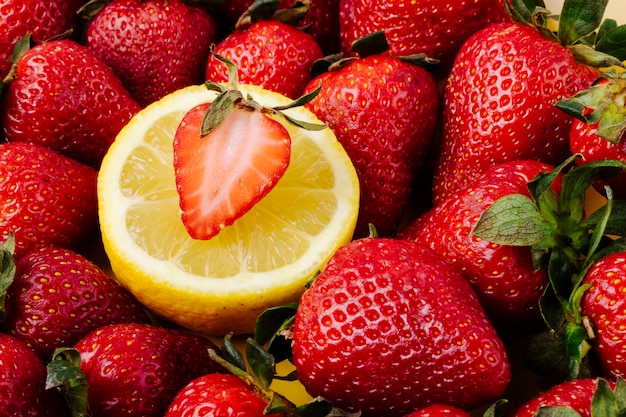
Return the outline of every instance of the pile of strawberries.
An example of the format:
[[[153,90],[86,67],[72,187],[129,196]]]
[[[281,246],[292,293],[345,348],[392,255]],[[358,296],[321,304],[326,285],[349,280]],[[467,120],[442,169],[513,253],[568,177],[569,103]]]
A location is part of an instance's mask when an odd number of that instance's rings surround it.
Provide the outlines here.
[[[626,59],[624,29],[602,15],[607,1],[565,0],[557,29],[542,0],[413,1],[335,0],[111,0],[5,0],[0,3],[1,134],[0,167],[0,403],[0,416],[284,416],[363,415],[431,416],[505,413],[517,417],[568,410],[584,416],[624,413],[626,363],[626,142],[625,77],[620,68]],[[221,348],[205,338],[156,320],[101,268],[107,261],[91,257],[99,244],[96,189],[97,169],[118,131],[143,107],[184,86],[229,79],[222,57],[236,64],[240,82],[260,85],[294,99],[316,91],[306,106],[334,132],[356,167],[361,186],[361,205],[354,240],[337,251],[297,305],[279,306],[262,314],[243,354],[226,337]],[[539,393],[530,388],[520,403],[506,401],[515,374],[508,347],[525,344],[525,367],[550,382]],[[298,408],[269,388],[273,378],[297,378],[315,400]],[[589,214],[586,199],[591,188],[604,196],[606,204]],[[274,363],[291,359],[295,375],[275,375]]]

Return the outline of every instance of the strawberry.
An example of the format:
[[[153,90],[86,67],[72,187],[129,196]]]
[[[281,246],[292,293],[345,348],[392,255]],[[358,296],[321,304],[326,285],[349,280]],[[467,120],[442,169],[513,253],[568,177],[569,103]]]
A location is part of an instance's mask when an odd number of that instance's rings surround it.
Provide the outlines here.
[[[564,99],[555,105],[576,118],[569,133],[569,143],[571,152],[583,156],[576,162],[580,164],[587,162],[612,159],[626,161],[626,106],[621,98],[626,87],[626,74],[612,71],[602,74],[589,89],[579,92],[571,98]],[[597,191],[604,193],[604,185],[611,186],[615,199],[626,199],[626,174],[622,174],[594,184]]]
[[[350,61],[344,66],[323,73],[312,80],[304,92],[312,91],[321,84],[321,92],[306,106],[329,126],[345,149],[356,169],[361,185],[361,201],[355,236],[360,237],[367,236],[370,222],[375,226],[380,236],[387,236],[395,232],[401,221],[406,210],[414,182],[424,164],[426,154],[433,139],[438,121],[440,107],[439,92],[431,74],[420,66],[392,57],[375,54]]]
[[[299,98],[310,79],[313,62],[323,57],[322,51],[312,36],[289,24],[275,19],[263,19],[250,24],[238,25],[233,32],[215,46],[215,53],[235,63],[239,72],[239,78],[242,83],[254,84],[279,93],[291,98]],[[206,79],[215,82],[228,81],[228,71],[221,61],[212,54],[206,64]],[[251,9],[250,13],[254,16],[256,9]]]
[[[214,373],[202,376],[190,382],[179,392],[170,405],[164,417],[183,417],[195,415],[206,415],[241,417],[278,417],[284,415],[279,413],[265,414],[268,403],[257,394],[252,387],[235,375]]]
[[[98,169],[104,155],[120,130],[140,108],[110,69],[86,47],[70,40],[57,40],[38,45],[23,53],[17,64],[15,78],[8,86],[3,106],[1,123],[7,140],[11,142],[27,142],[44,146]]]
[[[177,0],[113,0],[102,7],[93,17],[87,28],[86,43],[115,73],[139,103],[144,106],[182,87],[203,82],[204,68],[211,44],[217,41],[217,25],[208,11],[199,6],[189,5]]]
[[[391,409],[394,414],[402,415],[432,404],[444,403],[468,410],[501,396],[511,377],[506,351],[468,283],[453,266],[433,251],[414,242],[372,237],[353,241],[337,250],[324,269],[305,292],[297,308],[293,329],[293,360],[299,380],[312,396],[321,396],[337,406],[351,412],[361,411],[363,416],[387,415]]]
[[[626,291],[626,252],[616,252],[601,258],[592,265],[584,278],[582,286],[589,286],[584,293],[581,303],[582,314],[587,317],[590,322],[594,336],[591,340],[592,345],[600,363],[602,375],[613,380],[618,377],[626,376],[626,363],[624,351],[624,345],[626,341],[626,333],[624,329],[624,323],[626,323],[626,301],[623,296]]]
[[[561,410],[575,412],[581,417],[589,417],[599,415],[609,415],[604,413],[612,409],[615,413],[624,411],[623,407],[625,395],[623,381],[619,387],[614,388],[604,380],[588,378],[562,382],[535,396],[520,406],[509,415],[513,417],[528,417],[550,415],[550,411],[557,412]]]
[[[526,332],[537,329],[541,324],[538,302],[548,283],[548,276],[545,267],[536,271],[530,248],[496,244],[472,234],[483,212],[503,196],[515,194],[530,195],[528,183],[540,173],[550,171],[553,167],[543,163],[532,161],[510,161],[490,169],[466,188],[441,200],[437,205],[421,215],[400,231],[397,237],[414,241],[431,248],[456,265],[473,287],[488,315],[500,331]]]
[[[36,246],[55,245],[72,249],[76,249],[91,239],[97,228],[96,170],[47,148],[26,143],[16,142],[0,144],[0,230],[1,240],[6,240],[12,231],[15,236],[15,247],[14,258],[19,259]]]
[[[71,346],[88,333],[103,325],[121,322],[139,322],[148,323],[149,319],[139,303],[100,268],[83,256],[72,251],[51,246],[46,246],[29,252],[17,262],[14,277],[7,277],[13,280],[6,293],[6,317],[0,325],[1,330],[21,339],[44,360],[49,360],[56,347]]]
[[[463,188],[491,166],[513,159],[532,159],[556,165],[569,156],[568,137],[573,118],[554,106],[556,102],[588,87],[598,76],[598,70],[577,60],[572,51],[583,48],[591,52],[590,46],[572,45],[588,33],[577,33],[590,27],[573,18],[580,14],[566,7],[577,2],[566,2],[562,14],[567,17],[559,22],[559,34],[571,36],[560,40],[562,45],[556,42],[556,35],[544,27],[537,28],[528,24],[520,17],[521,22],[509,22],[491,25],[477,32],[464,43],[457,56],[444,89],[444,106],[440,149],[434,173],[433,196],[435,203]],[[604,12],[599,0],[597,6],[583,5],[595,12],[587,15],[596,18]],[[546,20],[528,10],[527,21],[542,22]],[[611,60],[593,65],[606,65]]]
[[[18,40],[25,35],[31,34],[34,42],[41,43],[75,28],[78,24],[77,10],[83,4],[83,0],[4,0],[0,5],[0,14],[3,18],[0,22],[0,73],[2,77],[6,76],[12,65],[9,59]]]
[[[508,19],[501,0],[477,0],[469,2],[430,0],[404,0],[382,3],[371,0],[340,0],[340,18],[339,16],[341,49],[345,53],[350,53],[350,47],[354,41],[377,31],[383,30],[389,40],[391,53],[395,55],[407,55],[423,53],[430,57],[443,61],[442,65],[449,67],[459,48],[470,35],[492,23]]]
[[[30,416],[35,417],[64,417],[68,415],[62,399],[57,392],[45,389],[46,383],[46,367],[42,360],[20,340],[12,336],[0,332],[0,417]]]
[[[269,114],[282,115],[279,110],[263,108],[250,97],[245,98],[237,88],[235,64],[224,57],[218,56],[228,67],[231,81],[227,87],[214,83],[207,83],[207,88],[219,90],[220,94],[211,105],[205,104],[198,105],[185,114],[175,134],[174,141],[174,169],[183,222],[190,235],[196,239],[210,239],[249,210],[274,187],[288,167],[291,154],[291,138],[286,128],[278,121],[270,117]],[[305,97],[303,103],[299,100],[293,102],[293,106],[298,106],[310,99]],[[308,125],[303,127],[314,129],[324,128],[325,126]],[[290,122],[299,123],[294,120],[287,118]]]
[[[339,8],[340,0],[274,0],[278,5],[279,10],[288,10],[294,7],[305,7],[308,9],[305,15],[296,19],[296,23],[315,39],[324,53],[326,55],[339,52]],[[228,1],[216,2],[214,6],[218,15],[226,21],[227,26],[231,27],[231,31],[235,27],[237,22],[253,4],[256,0],[232,0]],[[262,0],[266,5],[271,2],[266,0]]]
[[[218,349],[209,339],[183,331],[143,324],[128,323],[104,326],[88,334],[75,345],[81,357],[80,367],[88,382],[88,403],[94,417],[112,417],[132,415],[147,417],[163,416],[171,402],[179,391],[191,381],[203,375],[221,371],[222,367],[209,356],[208,349]]]
[[[453,406],[442,404],[432,404],[432,405],[419,409],[415,411],[404,416],[405,417],[442,417],[446,416],[451,417],[468,417],[472,415],[467,411]]]

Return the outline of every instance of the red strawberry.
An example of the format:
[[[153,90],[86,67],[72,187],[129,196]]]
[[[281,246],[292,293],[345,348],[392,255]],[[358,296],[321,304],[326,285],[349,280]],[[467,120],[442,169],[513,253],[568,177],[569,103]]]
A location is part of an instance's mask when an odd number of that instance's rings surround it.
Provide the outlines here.
[[[331,128],[350,157],[356,169],[361,184],[361,204],[355,235],[359,237],[367,236],[370,222],[375,226],[380,236],[387,236],[395,232],[403,217],[415,179],[421,169],[436,130],[440,106],[439,93],[433,78],[424,68],[389,56],[371,55],[353,61],[337,70],[326,72],[312,80],[305,91],[310,91],[322,85],[320,93],[306,106]]]
[[[56,391],[46,390],[46,367],[40,358],[20,340],[9,335],[0,333],[0,417],[63,417],[67,416],[66,408],[61,398]]]
[[[296,312],[293,333],[293,358],[299,380],[311,395],[323,397],[336,406],[351,412],[361,411],[363,416],[382,416],[393,410],[393,414],[401,415],[432,404],[444,403],[467,409],[492,401],[502,394],[511,377],[507,356],[501,342],[487,318],[470,286],[453,266],[429,249],[408,241],[379,238],[365,238],[348,244],[339,249],[303,296]]]
[[[94,167],[98,168],[104,155],[120,130],[140,108],[110,69],[87,48],[69,40],[59,40],[38,45],[24,53],[17,65],[16,79],[11,82],[6,93],[2,113],[2,124],[7,141],[33,143],[47,147]]]
[[[599,74],[597,70],[585,64],[577,62],[571,50],[555,41],[555,35],[548,39],[535,27],[522,23],[502,23],[492,25],[474,34],[463,46],[457,56],[444,90],[444,108],[441,144],[433,184],[433,197],[436,202],[465,187],[490,167],[502,162],[517,159],[533,159],[556,165],[569,156],[568,137],[573,118],[554,107],[555,103],[589,86]],[[562,21],[561,27],[565,33],[574,33],[566,30],[568,21]]]
[[[590,320],[595,337],[591,341],[600,363],[603,375],[607,378],[613,379],[626,376],[626,357],[625,353],[626,333],[625,327],[626,319],[626,300],[623,295],[626,291],[626,252],[616,252],[608,255],[595,262],[588,271],[583,281],[583,286],[590,285],[584,293],[581,303],[582,314]]]
[[[296,3],[305,4],[308,8],[305,15],[297,21],[298,26],[305,28],[305,31],[315,39],[325,54],[330,54],[339,52],[339,6],[340,0],[308,0],[296,2],[293,0],[280,0],[277,7],[282,10],[290,9]],[[221,18],[225,20],[228,26],[235,27],[236,23],[253,4],[256,0],[228,0],[230,1],[215,2],[214,7]],[[263,2],[267,4],[268,0]]]
[[[527,417],[540,416],[543,414],[537,414],[540,409],[544,407],[564,407],[577,413],[582,417],[590,417],[594,415],[593,410],[592,400],[601,380],[588,378],[573,380],[562,382],[535,396],[512,412],[509,417]],[[612,408],[616,406],[614,397],[611,403],[607,404]],[[620,402],[624,399],[624,393],[620,391]],[[608,403],[597,403],[601,406]],[[595,412],[601,412],[599,408]]]
[[[94,417],[113,417],[133,415],[145,417],[160,417],[164,415],[169,405],[179,391],[192,380],[208,373],[221,372],[223,368],[209,357],[208,349],[218,350],[210,340],[200,336],[176,330],[142,324],[116,324],[102,327],[84,337],[74,346],[80,353],[82,361],[80,368],[84,373],[89,384],[88,403]]]
[[[310,35],[286,23],[276,20],[262,20],[243,28],[239,28],[216,45],[215,53],[226,58],[235,63],[238,69],[240,83],[257,85],[295,99],[301,95],[306,85],[311,79],[312,63],[323,56],[319,46]],[[228,80],[228,72],[224,64],[212,54],[206,64],[206,79],[217,82]]]
[[[430,0],[402,0],[382,3],[372,0],[340,0],[340,38],[343,52],[348,53],[353,42],[369,34],[382,30],[386,33],[393,55],[407,55],[424,53],[430,57],[444,61],[446,66],[449,66],[461,45],[471,35],[491,23],[508,19],[501,0],[478,0],[469,2]]]
[[[211,15],[200,6],[188,5],[178,0],[114,0],[105,5],[91,20],[87,29],[87,45],[113,69],[122,82],[140,104],[144,106],[180,88],[204,81],[204,66],[209,53],[211,44],[217,41],[217,26]]]
[[[17,260],[29,251],[40,245],[55,245],[72,249],[76,249],[89,240],[97,229],[97,207],[96,184],[97,171],[74,160],[59,154],[52,150],[35,145],[17,142],[0,144],[0,233],[2,240],[6,240],[11,232],[15,233],[16,245],[14,255]]]
[[[121,322],[149,322],[148,317],[139,303],[100,268],[84,257],[72,251],[51,246],[47,246],[29,252],[17,262],[15,277],[7,292],[6,307],[7,316],[0,325],[0,329],[21,339],[44,360],[50,360],[55,348],[71,346],[88,333],[103,325]]]
[[[429,406],[419,409],[409,414],[405,415],[405,417],[469,417],[472,415],[470,413],[460,408],[447,405],[443,404],[434,404]]]
[[[190,417],[195,415],[212,416],[247,417],[278,417],[284,415],[279,413],[265,414],[268,403],[253,390],[251,386],[235,375],[214,373],[202,376],[192,381],[179,392],[170,405],[164,417]]]
[[[291,151],[291,141],[289,133],[281,124],[258,111],[243,106],[235,107],[214,131],[206,137],[200,135],[200,126],[209,104],[197,106],[184,116],[174,138],[174,164],[183,222],[190,235],[197,239],[209,239],[240,217],[273,188],[288,167]]]
[[[0,43],[0,71],[1,77],[6,76],[11,67],[10,56],[17,41],[22,37],[30,33],[34,42],[40,43],[73,29],[77,26],[78,20],[77,11],[84,1],[80,0],[3,0],[0,4]]]
[[[626,87],[626,74],[611,71],[602,74],[588,90],[583,90],[572,97],[558,102],[557,106],[579,119],[574,121],[569,136],[570,151],[583,157],[576,162],[582,164],[586,162],[612,159],[626,161],[626,107],[622,99],[623,92]],[[599,192],[604,193],[604,185],[611,186],[615,199],[626,199],[626,174],[622,174],[594,184],[594,186]]]
[[[497,244],[475,236],[473,231],[483,212],[503,196],[517,194],[529,196],[528,183],[540,173],[550,171],[552,167],[543,163],[532,161],[513,161],[493,167],[466,188],[441,200],[439,204],[413,221],[398,234],[399,238],[412,240],[431,248],[456,265],[473,287],[486,311],[498,329],[519,332],[536,329],[541,322],[538,302],[548,283],[547,269],[535,269],[530,248]]]

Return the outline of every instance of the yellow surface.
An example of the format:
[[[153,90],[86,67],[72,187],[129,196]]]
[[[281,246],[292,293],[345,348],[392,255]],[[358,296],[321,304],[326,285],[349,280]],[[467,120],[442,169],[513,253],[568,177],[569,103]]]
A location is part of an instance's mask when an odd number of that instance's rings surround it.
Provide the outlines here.
[[[297,300],[304,289],[304,283],[319,270],[337,248],[351,239],[358,213],[359,185],[353,165],[330,129],[307,131],[286,123],[292,139],[292,153],[290,165],[273,190],[249,211],[210,240],[195,240],[189,236],[181,221],[173,167],[172,139],[182,116],[195,105],[212,100],[217,94],[201,86],[193,86],[174,93],[141,111],[120,133],[104,159],[98,178],[99,213],[103,244],[116,278],[154,313],[178,325],[206,334],[242,333],[251,331],[256,317],[267,308]],[[291,99],[251,86],[241,86],[242,93],[251,95],[263,105],[270,107],[289,104]],[[321,123],[311,112],[301,107],[289,110],[290,117],[315,123]]]

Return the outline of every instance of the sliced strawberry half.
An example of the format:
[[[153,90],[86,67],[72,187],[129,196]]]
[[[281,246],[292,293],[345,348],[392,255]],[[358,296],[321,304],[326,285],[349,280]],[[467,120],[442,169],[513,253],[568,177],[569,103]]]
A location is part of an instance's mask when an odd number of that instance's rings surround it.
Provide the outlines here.
[[[213,237],[248,211],[274,187],[288,167],[291,153],[291,139],[287,130],[277,121],[267,116],[262,110],[237,103],[230,109],[221,122],[206,135],[201,135],[203,121],[210,105],[207,103],[194,108],[184,116],[174,137],[174,162],[176,185],[179,196],[183,223],[192,238],[205,240]]]

